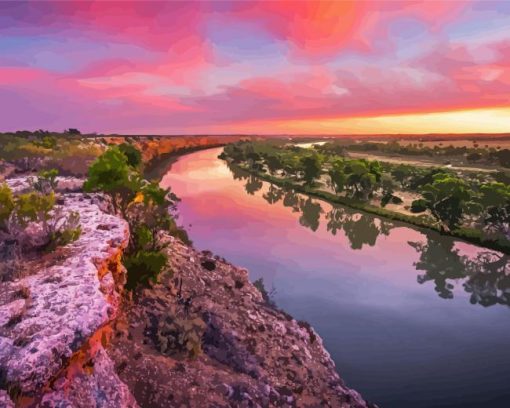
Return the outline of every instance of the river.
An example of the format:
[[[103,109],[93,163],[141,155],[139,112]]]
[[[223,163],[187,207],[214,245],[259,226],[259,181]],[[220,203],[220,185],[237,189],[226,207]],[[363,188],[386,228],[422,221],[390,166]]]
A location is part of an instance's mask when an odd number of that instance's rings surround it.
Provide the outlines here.
[[[426,231],[285,191],[242,172],[231,170],[224,161],[217,158],[222,148],[196,152],[180,158],[162,180],[162,186],[169,186],[182,200],[179,205],[180,220],[198,249],[208,249],[249,270],[251,281],[262,278],[275,303],[297,319],[306,320],[319,332],[345,383],[382,408],[510,407],[510,263],[507,256]]]

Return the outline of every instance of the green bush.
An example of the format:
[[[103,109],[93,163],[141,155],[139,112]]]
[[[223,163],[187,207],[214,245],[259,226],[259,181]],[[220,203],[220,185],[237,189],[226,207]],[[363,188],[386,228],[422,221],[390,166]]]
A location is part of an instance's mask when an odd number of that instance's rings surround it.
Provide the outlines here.
[[[120,212],[125,219],[126,217],[127,206],[132,202],[141,187],[141,177],[129,167],[127,158],[125,154],[121,152],[119,148],[114,146],[109,148],[107,151],[97,158],[89,168],[88,177],[84,185],[85,191],[100,191],[110,196],[115,212]]]
[[[427,210],[427,203],[425,200],[421,199],[417,199],[412,202],[410,211],[413,213],[419,213],[423,212]]]
[[[7,223],[12,212],[14,208],[14,200],[12,192],[8,185],[5,183],[0,184],[0,230],[5,230],[7,227]]]
[[[36,146],[41,147],[47,149],[54,149],[57,145],[57,140],[55,137],[51,136],[44,136],[42,139],[33,141],[32,143]]]
[[[37,191],[33,191],[15,196],[5,182],[0,187],[0,228],[9,237],[16,240],[21,249],[52,250],[59,246],[66,245],[78,239],[81,233],[81,228],[79,222],[80,218],[78,212],[64,213],[63,208],[55,205],[56,199],[54,191],[47,194]],[[27,229],[32,222],[42,227],[36,231]],[[35,184],[41,187],[37,182]]]
[[[140,167],[142,163],[142,157],[141,153],[137,148],[130,144],[126,143],[121,143],[118,147],[121,152],[126,156],[128,165],[133,168],[136,169],[140,168]]]
[[[48,194],[55,191],[58,184],[56,179],[59,173],[57,169],[51,169],[45,170],[39,172],[37,179],[32,183],[32,187],[37,191],[44,194]]]
[[[50,243],[47,249],[52,250],[59,246],[64,246],[78,240],[81,235],[81,225],[79,224],[80,216],[78,212],[72,211],[66,216],[59,219],[55,219],[55,223],[50,229],[49,233]]]
[[[30,193],[21,194],[16,197],[14,210],[15,216],[20,225],[25,226],[32,222],[41,223],[45,228],[52,215],[50,213],[55,204],[55,195],[53,192],[49,194],[44,194],[37,192],[28,192]]]
[[[160,251],[150,251],[142,250],[135,253],[124,256],[123,262],[128,272],[126,287],[130,290],[134,289],[138,284],[142,284],[146,285],[150,282],[156,282],[160,274],[167,264],[168,260],[166,254]]]

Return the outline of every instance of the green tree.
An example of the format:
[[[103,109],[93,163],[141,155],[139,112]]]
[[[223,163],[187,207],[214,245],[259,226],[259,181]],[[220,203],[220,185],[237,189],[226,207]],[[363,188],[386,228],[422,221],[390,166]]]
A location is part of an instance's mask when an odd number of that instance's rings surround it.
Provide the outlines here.
[[[438,222],[443,230],[449,230],[457,228],[462,221],[465,214],[470,212],[470,209],[473,204],[473,192],[464,180],[458,178],[444,173],[434,175],[432,183],[424,186],[422,190],[422,195],[427,207]]]
[[[313,154],[314,155],[309,155],[301,158],[301,162],[302,168],[304,174],[303,176],[305,183],[312,186],[315,180],[320,177],[322,169],[322,161],[319,155]]]
[[[131,167],[135,169],[139,169],[142,163],[142,156],[140,151],[136,147],[131,144],[127,143],[123,143],[118,146],[119,150],[126,156],[127,160],[127,164]]]
[[[159,186],[158,182],[150,182],[143,185],[133,201],[127,208],[126,215],[131,230],[130,245],[129,249],[133,252],[141,250],[152,251],[158,251],[163,248],[159,244],[157,237],[158,232],[162,230],[168,231],[171,228],[173,219],[170,214],[175,208],[178,198],[169,189],[165,189]]]
[[[137,192],[142,188],[142,181],[138,173],[134,172],[128,164],[127,156],[116,146],[110,148],[93,162],[89,169],[88,177],[84,185],[85,191],[101,191],[110,196],[115,212],[120,212],[126,219],[126,211],[128,206],[133,200]]]
[[[381,206],[384,207],[391,201],[399,198],[393,195],[397,187],[396,183],[393,179],[389,174],[383,174],[380,183],[382,191]]]
[[[380,177],[380,169],[379,165],[373,165],[364,160],[352,160],[347,163],[345,167],[345,171],[347,175],[347,185],[351,191],[352,195],[358,198],[361,198],[365,200],[369,198],[373,192]]]
[[[296,176],[301,167],[300,165],[300,161],[298,156],[293,154],[288,154],[290,155],[286,155],[283,159],[283,168],[285,172],[287,175]]]
[[[490,182],[481,185],[480,189],[481,195],[481,205],[489,207],[496,206],[500,206],[506,204],[510,199],[510,185],[505,184],[500,182]]]
[[[332,185],[336,193],[342,192],[345,188],[347,181],[347,177],[344,171],[345,164],[343,160],[335,160],[332,164],[331,168],[328,172],[331,181],[331,185]]]
[[[124,262],[128,272],[128,279],[127,288],[132,289],[140,283],[145,284],[157,280],[158,276],[167,264],[167,255],[163,250],[166,245],[158,238],[159,231],[166,231],[179,236],[187,240],[187,236],[179,231],[172,216],[178,198],[168,189],[161,188],[157,182],[148,182],[141,177],[137,170],[128,164],[128,157],[116,146],[110,148],[91,165],[85,187],[89,191],[101,191],[110,196],[115,210],[120,213],[129,225],[131,234],[128,249],[124,256]]]
[[[480,189],[480,200],[481,204],[485,209],[485,213],[483,218],[483,222],[485,226],[485,232],[488,234],[499,236],[505,239],[509,239],[510,223],[510,186],[506,184],[498,182],[492,182],[481,185]]]
[[[408,179],[413,175],[412,169],[408,166],[400,164],[391,170],[391,176],[398,182],[399,182],[402,188],[406,188]]]
[[[270,173],[273,174],[278,170],[282,169],[282,162],[279,156],[277,155],[268,155],[266,159],[266,164],[268,167]]]

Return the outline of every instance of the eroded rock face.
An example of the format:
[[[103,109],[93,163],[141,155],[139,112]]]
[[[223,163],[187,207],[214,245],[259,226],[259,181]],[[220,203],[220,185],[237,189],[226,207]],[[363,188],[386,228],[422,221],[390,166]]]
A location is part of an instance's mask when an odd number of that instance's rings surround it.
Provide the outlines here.
[[[51,256],[34,264],[33,274],[17,280],[0,284],[0,407],[29,406],[54,407],[170,407],[175,406],[200,407],[370,407],[359,394],[345,386],[321,340],[311,327],[270,306],[249,280],[247,271],[234,266],[208,252],[198,252],[170,236],[163,236],[170,260],[169,270],[162,274],[160,283],[139,292],[119,313],[126,272],[119,260],[129,238],[128,223],[103,211],[100,195],[66,194],[59,203],[70,211],[79,211],[82,230],[81,238]],[[17,193],[29,187],[25,180],[19,179],[9,183]]]
[[[128,386],[141,406],[152,407],[186,406],[191,407],[369,407],[358,393],[346,387],[337,373],[333,362],[323,346],[320,338],[311,327],[268,305],[258,290],[249,282],[247,271],[236,267],[207,252],[200,253],[170,237],[166,237],[172,272],[164,272],[159,284],[139,292],[124,319],[119,320],[116,336],[107,351],[115,362],[118,374]],[[197,351],[196,335],[202,336]]]
[[[0,284],[0,372],[2,379],[1,388],[5,388],[20,401],[28,401],[32,404],[51,399],[53,406],[131,406],[130,394],[115,374],[103,348],[109,337],[108,326],[118,314],[121,293],[125,280],[125,271],[120,262],[120,258],[129,238],[129,231],[126,221],[100,211],[95,197],[78,194],[63,195],[62,204],[67,210],[79,212],[82,232],[78,240],[59,250],[49,261],[43,259],[38,263],[34,263],[34,273],[21,279]],[[22,180],[17,180],[10,185],[18,191],[24,187]],[[101,391],[104,387],[119,388],[115,393],[106,393]],[[115,401],[122,401],[127,405],[117,405]],[[91,397],[97,404],[89,404]],[[67,392],[62,392],[63,383]],[[59,398],[63,405],[58,405]]]

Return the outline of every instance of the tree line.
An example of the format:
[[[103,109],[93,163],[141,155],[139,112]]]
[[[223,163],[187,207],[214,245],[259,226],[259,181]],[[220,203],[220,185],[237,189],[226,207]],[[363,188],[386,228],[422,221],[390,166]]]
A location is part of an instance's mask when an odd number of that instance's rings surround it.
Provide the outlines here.
[[[463,229],[463,232],[493,240],[508,242],[510,238],[510,186],[507,178],[497,175],[470,173],[459,174],[447,168],[421,167],[409,165],[385,163],[374,160],[358,159],[350,159],[323,146],[313,149],[303,149],[283,141],[245,142],[227,145],[220,157],[253,172],[269,175],[277,180],[304,186],[310,189],[319,191],[329,187],[336,195],[360,202],[374,203],[374,198],[379,198],[381,208],[390,203],[402,203],[399,193],[407,191],[417,194],[421,197],[413,201],[409,210],[425,219],[429,219],[434,226],[444,232]]]

